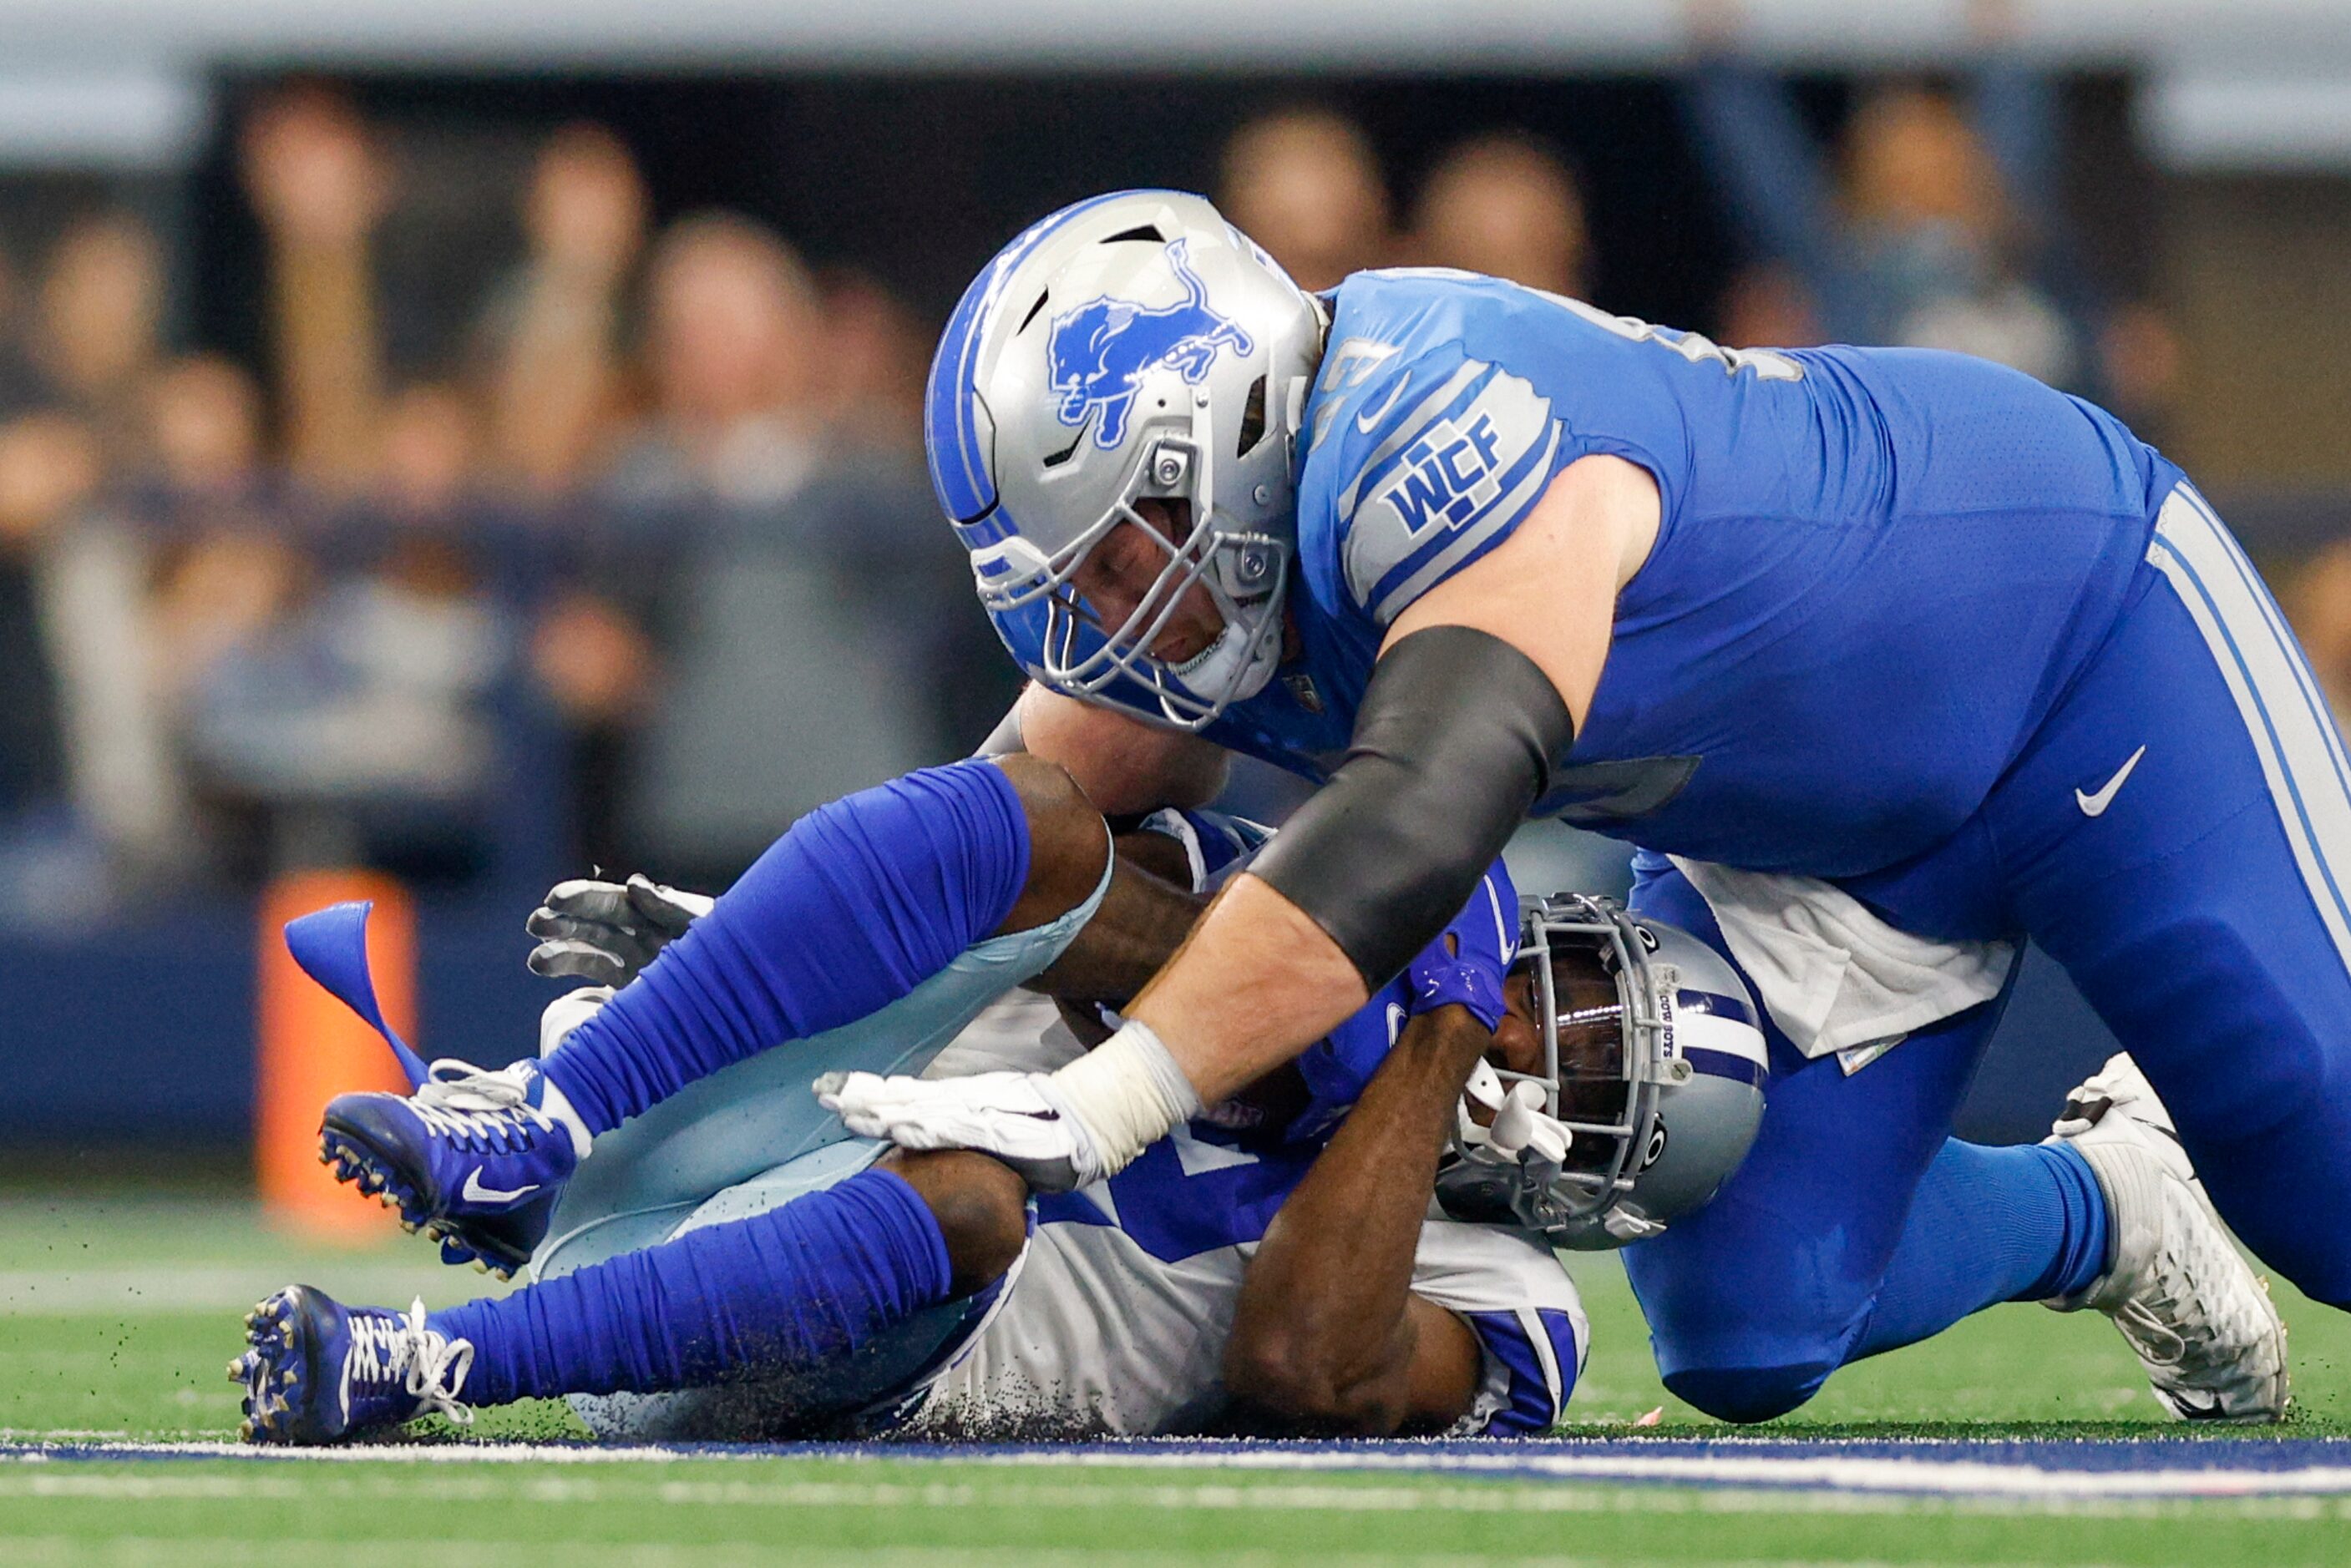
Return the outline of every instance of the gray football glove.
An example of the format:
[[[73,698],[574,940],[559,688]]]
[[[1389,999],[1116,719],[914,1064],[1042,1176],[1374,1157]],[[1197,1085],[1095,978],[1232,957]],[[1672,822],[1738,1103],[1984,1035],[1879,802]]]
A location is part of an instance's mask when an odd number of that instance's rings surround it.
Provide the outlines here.
[[[526,922],[527,930],[539,940],[526,961],[533,973],[550,978],[577,978],[612,987],[625,985],[653,961],[661,950],[715,906],[713,897],[669,888],[637,873],[622,883],[587,879],[568,880],[555,886]]]

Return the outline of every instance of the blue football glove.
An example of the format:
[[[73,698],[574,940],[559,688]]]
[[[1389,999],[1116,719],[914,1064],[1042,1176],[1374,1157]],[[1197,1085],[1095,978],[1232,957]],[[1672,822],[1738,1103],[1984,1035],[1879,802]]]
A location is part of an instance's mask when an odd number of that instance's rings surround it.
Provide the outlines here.
[[[1498,858],[1478,885],[1465,907],[1442,933],[1406,967],[1407,1012],[1414,1018],[1450,1004],[1464,1005],[1490,1032],[1504,1012],[1503,981],[1517,950],[1520,933],[1519,898],[1505,864]]]

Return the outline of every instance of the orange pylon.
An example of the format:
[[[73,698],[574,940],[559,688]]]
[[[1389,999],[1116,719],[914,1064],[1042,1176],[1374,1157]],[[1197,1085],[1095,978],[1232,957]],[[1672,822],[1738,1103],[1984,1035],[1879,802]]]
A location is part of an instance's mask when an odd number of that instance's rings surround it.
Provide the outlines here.
[[[383,1017],[404,1036],[413,1040],[416,963],[413,907],[402,885],[384,875],[358,869],[295,872],[276,881],[265,891],[260,909],[255,1159],[260,1199],[272,1222],[315,1240],[365,1244],[380,1241],[393,1223],[391,1214],[354,1188],[339,1183],[319,1159],[320,1119],[326,1103],[338,1094],[376,1088],[404,1094],[408,1086],[391,1052],[375,1032],[300,971],[287,950],[282,929],[288,920],[340,900],[372,900],[368,930],[371,968]]]

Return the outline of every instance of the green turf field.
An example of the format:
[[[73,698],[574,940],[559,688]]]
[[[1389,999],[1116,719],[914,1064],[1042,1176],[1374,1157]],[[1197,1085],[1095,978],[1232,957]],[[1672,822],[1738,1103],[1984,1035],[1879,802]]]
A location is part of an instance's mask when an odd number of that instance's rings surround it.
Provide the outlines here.
[[[314,1542],[346,1562],[390,1561],[393,1550],[461,1552],[486,1532],[517,1542],[565,1542],[565,1563],[774,1561],[892,1560],[1052,1563],[1217,1555],[1270,1562],[1541,1557],[1575,1562],[2351,1563],[2351,1498],[2292,1498],[2226,1501],[1926,1500],[1814,1492],[1481,1480],[1453,1474],[1340,1474],[769,1458],[660,1463],[415,1463],[392,1455],[357,1462],[259,1466],[230,1460],[0,1464],[0,1563],[283,1561]],[[222,1376],[251,1298],[297,1277],[358,1299],[455,1301],[484,1282],[441,1269],[413,1241],[342,1253],[293,1246],[236,1206],[0,1196],[0,1424],[8,1439],[225,1438],[236,1422],[235,1388]],[[1928,1344],[1843,1372],[1809,1408],[1761,1435],[2171,1435],[2119,1340],[2101,1319],[1999,1308]],[[1610,1431],[1661,1407],[1660,1432],[1719,1436],[1728,1431],[1673,1401],[1655,1378],[1637,1315],[1616,1267],[1604,1258],[1582,1270],[1595,1348],[1572,1409],[1585,1430]],[[2351,1434],[2351,1321],[2280,1290],[2294,1337],[2299,1415],[2286,1436]],[[579,1434],[559,1406],[486,1414],[475,1435],[543,1439]]]

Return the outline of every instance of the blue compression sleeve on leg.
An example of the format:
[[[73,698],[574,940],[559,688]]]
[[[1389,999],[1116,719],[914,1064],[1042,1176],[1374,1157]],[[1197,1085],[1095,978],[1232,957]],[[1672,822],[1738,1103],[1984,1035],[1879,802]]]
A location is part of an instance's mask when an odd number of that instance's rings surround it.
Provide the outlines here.
[[[914,1313],[950,1299],[950,1263],[939,1226],[925,1201],[893,1172],[869,1169],[764,1214],[716,1225],[519,1290],[428,1315],[431,1327],[475,1345],[475,1358],[462,1394],[469,1403],[492,1405],[571,1393],[653,1392],[703,1386],[745,1371],[804,1368],[853,1351]]]
[[[1028,879],[1030,849],[1026,815],[1011,779],[991,763],[973,761],[924,770],[831,804],[799,820],[675,943],[544,1060],[543,1069],[594,1133],[605,1132],[707,1075],[768,1047],[851,1023],[904,996],[1003,924]]]
[[[2092,1171],[2076,1151],[2061,1144],[1991,1148],[1948,1138],[1921,1183],[1869,1323],[1852,1356],[1857,1358],[1925,1339],[1979,1310],[1999,1302],[2041,1300],[2081,1291],[2104,1271],[2107,1246],[2106,1204]]]

